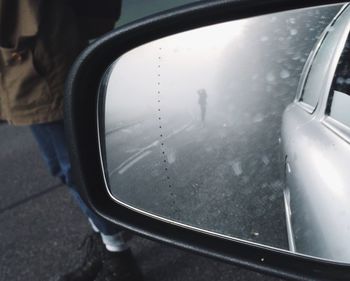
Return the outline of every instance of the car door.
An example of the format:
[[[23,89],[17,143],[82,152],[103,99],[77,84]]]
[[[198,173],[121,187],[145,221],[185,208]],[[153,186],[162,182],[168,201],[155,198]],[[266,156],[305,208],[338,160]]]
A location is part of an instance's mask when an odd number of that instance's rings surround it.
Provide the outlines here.
[[[288,226],[289,242],[291,250],[325,258],[339,258],[343,261],[350,261],[350,248],[347,242],[350,233],[349,216],[347,209],[350,202],[350,194],[346,186],[346,182],[349,178],[346,168],[346,157],[350,156],[349,146],[331,127],[329,117],[324,118],[329,93],[334,93],[334,74],[342,52],[347,38],[349,22],[349,8],[341,13],[338,19],[329,26],[313,56],[306,72],[299,96],[292,105],[288,107],[284,114],[282,131],[286,161],[286,186],[284,192]],[[347,100],[347,95],[340,96],[336,93],[337,110],[335,112],[340,112],[342,119],[346,114],[339,107],[339,101]]]

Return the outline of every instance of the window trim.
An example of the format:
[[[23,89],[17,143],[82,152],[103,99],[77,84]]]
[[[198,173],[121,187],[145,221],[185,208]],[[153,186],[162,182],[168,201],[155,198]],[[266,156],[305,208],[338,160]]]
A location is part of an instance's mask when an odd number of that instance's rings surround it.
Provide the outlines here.
[[[350,127],[347,126],[328,115],[326,115],[322,121],[322,124],[338,136],[345,141],[350,144]]]
[[[300,83],[297,91],[298,93],[294,102],[305,111],[311,115],[315,112],[318,106],[323,95],[319,93],[317,102],[314,107],[307,103],[302,100],[305,88],[305,85],[307,81],[312,68],[313,63],[321,47],[328,35],[330,30],[331,30],[339,18],[343,13],[346,9],[347,5],[344,5],[329,25],[325,29],[322,33],[315,47],[311,51],[304,68],[302,74]],[[340,39],[337,43],[339,44]],[[331,59],[334,60],[334,58]]]
[[[347,26],[345,35],[341,38],[338,46],[336,52],[337,52],[336,57],[337,58],[334,63],[336,64],[334,71],[333,77],[326,96],[324,99],[325,105],[323,106],[321,123],[328,129],[339,137],[345,141],[350,144],[350,127],[339,121],[335,119],[329,115],[330,111],[330,106],[328,105],[331,98],[333,98],[334,93],[332,93],[333,89],[333,82],[335,73],[336,73],[338,62],[340,59],[344,49],[347,41],[350,40],[350,21]]]
[[[312,106],[307,103],[304,102],[300,100],[296,103],[300,106],[298,107],[300,107],[305,111],[310,114],[313,114],[315,111],[318,105],[318,102],[317,102],[315,107]]]
[[[303,96],[305,92],[305,86],[308,80],[309,76],[311,72],[312,66],[319,51],[322,44],[323,44],[329,33],[329,28],[333,23],[331,25],[327,26],[324,32],[322,33],[320,38],[316,46],[311,52],[306,64],[306,66],[298,96],[297,102],[301,107],[302,108],[309,113],[312,114],[314,113],[317,107],[320,96],[320,94],[318,94],[318,100],[315,106],[313,106],[310,104],[303,101]]]
[[[334,118],[330,115],[331,111],[331,108],[333,103],[333,99],[336,91],[349,96],[350,97],[348,94],[342,91],[336,90],[334,86],[334,81],[336,73],[337,73],[338,63],[339,62],[341,58],[347,41],[350,41],[350,30],[348,30],[348,36],[347,36],[345,41],[344,44],[342,44],[341,52],[339,57],[337,61],[337,65],[332,79],[331,85],[328,92],[326,100],[326,104],[324,112],[325,117],[328,117],[336,121],[346,127],[349,128],[350,126],[349,126],[345,124],[340,120],[338,120]]]

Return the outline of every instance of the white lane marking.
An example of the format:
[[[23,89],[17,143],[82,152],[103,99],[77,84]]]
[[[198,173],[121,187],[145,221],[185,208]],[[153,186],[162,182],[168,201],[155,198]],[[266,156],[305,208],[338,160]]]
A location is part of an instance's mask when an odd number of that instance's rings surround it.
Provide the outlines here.
[[[123,174],[125,172],[134,165],[142,159],[146,157],[147,156],[152,153],[149,149],[148,151],[143,152],[143,153],[131,161],[121,169],[117,172],[120,174]]]
[[[191,131],[195,126],[193,123],[192,125],[191,125],[187,128],[186,129],[187,132]]]
[[[158,140],[154,141],[154,142],[147,146],[142,148],[137,152],[125,160],[116,168],[110,173],[110,177],[111,176],[118,171],[119,173],[120,174],[121,174],[120,171],[124,169],[124,167],[128,166],[129,169],[129,162],[132,163],[136,158],[137,160],[140,154],[141,156],[143,152],[158,145],[161,142]],[[173,132],[164,138],[163,140],[165,140],[185,130],[189,127],[190,127],[192,122],[190,122],[178,129],[173,131]],[[142,156],[141,160],[143,158]],[[138,162],[140,160],[139,158]]]
[[[185,130],[190,127],[190,126],[192,122],[190,122],[188,123],[182,127],[174,131],[166,137],[163,139],[165,140]]]
[[[138,152],[137,152],[128,158],[119,165],[116,169],[117,170],[121,169],[123,166],[129,164],[127,163],[131,161],[135,158],[141,154],[145,151],[149,149],[158,145],[159,143],[159,141],[155,141],[149,145],[138,150]]]

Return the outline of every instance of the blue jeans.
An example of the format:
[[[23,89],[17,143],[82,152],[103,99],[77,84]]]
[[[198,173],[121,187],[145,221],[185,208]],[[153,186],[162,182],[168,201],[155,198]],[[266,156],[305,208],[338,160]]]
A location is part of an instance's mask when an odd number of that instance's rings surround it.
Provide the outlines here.
[[[57,121],[55,122],[31,125],[30,128],[37,142],[42,155],[52,175],[60,178],[61,182],[67,185],[73,197],[83,212],[85,214],[89,217],[98,229],[101,232],[106,235],[114,235],[122,230],[117,226],[100,216],[90,208],[86,204],[78,193],[73,180],[70,161],[65,139],[64,125],[63,121]]]

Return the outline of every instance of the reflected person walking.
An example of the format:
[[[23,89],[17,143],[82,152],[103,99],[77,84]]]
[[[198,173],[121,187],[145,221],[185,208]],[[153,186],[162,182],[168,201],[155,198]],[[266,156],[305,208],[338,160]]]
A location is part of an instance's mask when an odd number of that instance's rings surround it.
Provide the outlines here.
[[[198,95],[198,103],[200,107],[201,121],[203,124],[205,121],[206,116],[207,102],[207,94],[205,89],[201,89],[197,91]]]

